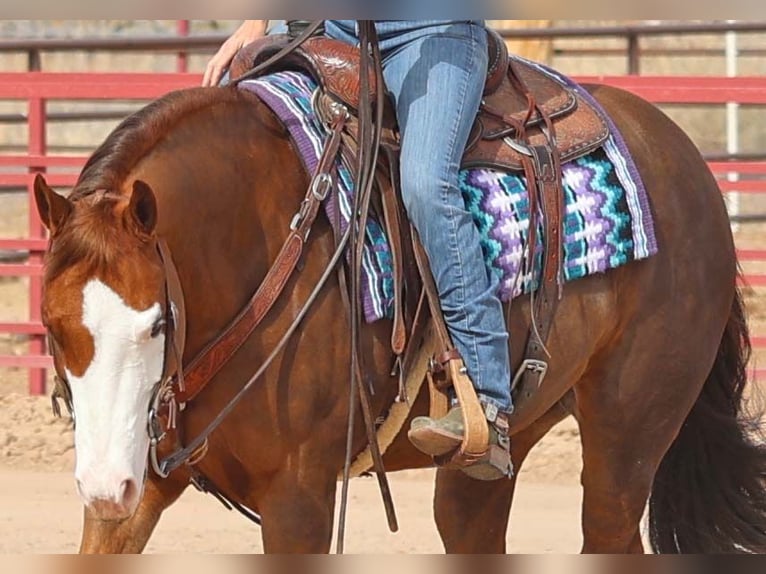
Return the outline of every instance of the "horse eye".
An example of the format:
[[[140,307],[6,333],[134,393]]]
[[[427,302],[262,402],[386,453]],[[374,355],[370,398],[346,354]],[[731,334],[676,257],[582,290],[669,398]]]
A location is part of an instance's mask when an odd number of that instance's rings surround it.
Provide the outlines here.
[[[161,318],[157,319],[153,325],[150,334],[151,338],[156,338],[160,333],[164,332],[166,323],[165,319],[161,317]]]

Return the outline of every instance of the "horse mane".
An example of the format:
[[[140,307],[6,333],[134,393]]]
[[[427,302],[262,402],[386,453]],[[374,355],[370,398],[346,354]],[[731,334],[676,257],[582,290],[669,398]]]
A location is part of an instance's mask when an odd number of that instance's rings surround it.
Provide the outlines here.
[[[156,146],[172,128],[190,115],[212,105],[223,104],[240,101],[242,97],[241,91],[233,88],[219,89],[192,88],[172,92],[150,103],[126,118],[114,129],[106,139],[92,154],[83,168],[70,198],[74,200],[91,194],[100,189],[116,191],[138,162]]]
[[[74,209],[52,244],[46,256],[45,275],[46,282],[51,280],[75,263],[85,263],[87,270],[105,273],[114,267],[121,255],[136,248],[133,242],[124,241],[126,227],[115,223],[115,211],[122,198],[121,185],[135,167],[173,128],[191,115],[210,106],[241,101],[241,90],[193,88],[172,92],[150,103],[122,121],[88,159],[69,198],[72,202],[86,205],[87,209]]]

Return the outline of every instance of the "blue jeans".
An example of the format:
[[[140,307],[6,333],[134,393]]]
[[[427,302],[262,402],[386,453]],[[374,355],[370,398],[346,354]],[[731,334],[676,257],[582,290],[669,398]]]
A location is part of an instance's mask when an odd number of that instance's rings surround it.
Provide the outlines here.
[[[508,336],[501,303],[497,295],[498,278],[485,267],[478,230],[465,206],[458,184],[458,172],[473,121],[480,105],[488,62],[486,32],[482,21],[376,21],[376,29],[379,37],[386,85],[394,101],[401,134],[401,187],[406,210],[425,248],[439,293],[443,314],[454,343],[461,354],[480,399],[504,412],[511,412]],[[354,45],[358,42],[355,21],[326,21],[326,34]]]

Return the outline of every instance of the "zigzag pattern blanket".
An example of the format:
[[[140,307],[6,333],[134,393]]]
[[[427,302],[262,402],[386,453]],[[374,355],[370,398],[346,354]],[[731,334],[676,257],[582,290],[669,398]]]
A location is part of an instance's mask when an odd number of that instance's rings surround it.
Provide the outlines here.
[[[564,263],[564,277],[567,281],[602,272],[653,255],[658,250],[647,196],[638,172],[616,127],[611,125],[611,136],[602,147],[586,156],[563,165],[563,186],[566,196]],[[519,273],[529,228],[529,207],[524,176],[485,168],[460,170],[460,188],[466,204],[480,232],[485,265],[500,278],[499,295],[504,302],[536,288],[538,277]],[[286,125],[309,173],[316,169],[326,131],[311,107],[311,96],[317,85],[308,76],[295,72],[280,72],[259,79],[242,82],[240,88],[254,91]],[[391,315],[393,288],[391,259],[386,237],[379,222],[369,221],[366,231],[367,240],[362,269],[362,295],[366,320],[370,322]],[[352,176],[348,167],[338,162],[336,179],[340,189],[341,225],[347,225],[353,190]],[[595,104],[589,94],[568,80],[546,69]],[[330,221],[336,221],[331,202],[324,202]],[[542,228],[536,250],[539,258],[542,251]]]

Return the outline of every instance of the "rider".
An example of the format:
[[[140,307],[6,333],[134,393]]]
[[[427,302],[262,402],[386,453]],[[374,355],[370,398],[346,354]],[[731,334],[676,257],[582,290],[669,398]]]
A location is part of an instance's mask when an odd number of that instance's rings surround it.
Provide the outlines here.
[[[464,361],[490,424],[490,442],[508,448],[505,432],[508,414],[512,411],[508,338],[502,306],[497,294],[498,279],[485,267],[478,230],[464,204],[458,184],[458,171],[474,118],[480,105],[488,62],[487,36],[484,21],[429,20],[425,21],[376,21],[385,83],[394,102],[401,135],[401,191],[407,212],[417,231],[427,254],[440,297],[441,308],[451,336]],[[418,417],[413,421],[409,435],[416,447],[430,455],[440,455],[460,444],[464,432],[462,414],[458,406],[453,406],[444,418]],[[238,50],[266,33],[267,20],[250,20],[244,22],[226,41],[206,66],[203,85],[216,85]],[[356,20],[327,20],[324,31],[328,36],[355,45],[359,44]],[[507,473],[485,463],[464,469],[468,475],[483,479],[499,478]]]

